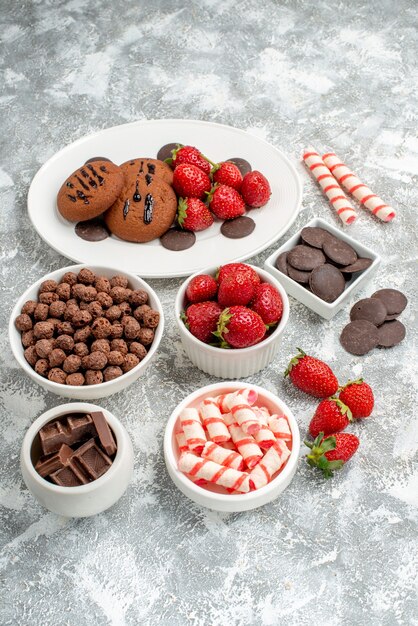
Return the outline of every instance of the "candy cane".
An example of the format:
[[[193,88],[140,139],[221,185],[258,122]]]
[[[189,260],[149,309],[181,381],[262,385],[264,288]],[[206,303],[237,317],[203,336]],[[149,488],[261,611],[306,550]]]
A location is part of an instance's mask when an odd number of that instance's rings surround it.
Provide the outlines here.
[[[202,458],[211,460],[221,465],[242,471],[244,468],[244,464],[242,456],[234,451],[227,450],[213,442],[208,441],[205,445],[201,454]]]
[[[332,151],[323,155],[323,160],[337,181],[351,194],[373,214],[384,222],[388,222],[395,218],[396,214],[393,208],[386,204],[364,184],[360,180]]]
[[[209,460],[196,457],[195,455],[186,452],[180,457],[178,466],[179,470],[197,479],[203,479],[215,484],[244,493],[249,492],[249,483],[248,474],[219,464]]]
[[[244,397],[247,403],[251,406],[255,403],[258,397],[257,391],[248,388],[226,394],[222,394],[217,396],[216,400],[219,407],[222,413],[226,413],[229,412],[232,406],[232,403],[237,396],[240,395]]]
[[[230,424],[229,429],[232,439],[243,458],[245,463],[249,469],[252,469],[260,460],[263,456],[263,453],[253,437],[245,433],[239,425],[235,424]]]
[[[272,415],[269,419],[268,424],[270,429],[274,435],[277,439],[281,439],[285,441],[292,441],[292,436],[291,431],[287,420],[284,416]]]
[[[228,403],[231,405],[231,412],[236,423],[243,429],[246,434],[253,435],[260,430],[260,422],[257,416],[247,402],[244,396],[239,394]]]
[[[287,460],[290,454],[289,450],[284,442],[279,440],[268,450],[262,459],[252,470],[249,476],[250,487],[252,490],[261,488],[269,483],[274,475],[284,464]]]
[[[303,154],[303,159],[306,165],[321,187],[324,193],[328,198],[332,206],[336,211],[343,223],[348,225],[354,222],[357,217],[353,207],[345,195],[342,189],[326,166],[318,153],[311,147],[305,150]]]
[[[187,443],[187,440],[185,436],[183,431],[180,431],[176,433],[175,434],[180,453],[184,452],[189,451],[189,447]]]
[[[209,439],[216,443],[222,443],[230,440],[231,438],[230,434],[222,416],[216,400],[212,398],[207,398],[200,404],[200,414],[204,425],[208,431]]]
[[[200,454],[207,440],[202,425],[198,410],[194,408],[184,408],[180,415],[180,420],[183,431],[186,438],[189,449],[193,452]]]

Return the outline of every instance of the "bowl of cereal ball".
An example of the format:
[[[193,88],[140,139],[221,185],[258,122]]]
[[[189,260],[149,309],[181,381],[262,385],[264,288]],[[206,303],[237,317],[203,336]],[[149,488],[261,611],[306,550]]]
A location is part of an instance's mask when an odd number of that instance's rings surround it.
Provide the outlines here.
[[[146,369],[155,355],[162,337],[164,325],[163,311],[159,298],[147,283],[137,276],[108,267],[88,267],[84,265],[76,265],[58,270],[46,275],[28,288],[15,305],[9,321],[9,339],[13,353],[20,366],[30,377],[44,388],[58,395],[83,400],[105,397],[122,390],[135,381]]]

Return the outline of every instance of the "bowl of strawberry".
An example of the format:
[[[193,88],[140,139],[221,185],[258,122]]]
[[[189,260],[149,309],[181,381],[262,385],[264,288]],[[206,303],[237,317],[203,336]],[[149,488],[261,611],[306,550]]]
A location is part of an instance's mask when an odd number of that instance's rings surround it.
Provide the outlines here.
[[[212,267],[193,275],[184,282],[178,291],[175,303],[175,315],[182,343],[188,357],[198,368],[211,375],[229,379],[247,377],[263,369],[273,360],[279,348],[289,314],[289,302],[286,292],[277,280],[269,273],[257,267],[241,263],[231,263],[220,267]]]

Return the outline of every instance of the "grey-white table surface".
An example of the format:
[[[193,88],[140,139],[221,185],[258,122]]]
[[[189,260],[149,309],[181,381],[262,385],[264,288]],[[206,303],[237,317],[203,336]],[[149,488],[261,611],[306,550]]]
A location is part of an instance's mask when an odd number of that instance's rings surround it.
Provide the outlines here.
[[[418,625],[417,586],[418,551],[416,530],[418,498],[415,321],[418,144],[417,6],[414,0],[367,2],[208,0],[151,2],[66,0],[2,2],[1,8],[1,279],[1,406],[0,501],[1,505],[0,624],[26,625],[147,624],[208,626],[251,625]],[[363,210],[349,233],[382,254],[383,262],[374,280],[359,294],[365,296],[382,287],[401,288],[411,300],[401,319],[407,327],[407,338],[399,347],[357,358],[345,353],[337,338],[348,317],[348,307],[328,323],[292,299],[290,318],[280,353],[269,368],[248,380],[279,394],[292,407],[303,434],[317,403],[283,382],[282,372],[296,345],[329,361],[342,381],[363,374],[376,391],[376,410],[368,421],[350,428],[362,438],[359,453],[332,481],[320,480],[302,460],[292,484],[275,502],[247,514],[222,514],[196,507],[175,488],[164,469],[162,438],[167,415],[186,394],[214,380],[192,366],[183,352],[173,320],[173,299],[182,279],[149,281],[162,299],[167,321],[165,336],[153,367],[132,388],[100,402],[122,419],[133,439],[136,471],[128,491],[112,509],[91,519],[64,519],[41,508],[24,486],[19,469],[19,450],[24,433],[35,417],[63,400],[40,389],[21,372],[8,347],[7,321],[16,297],[37,278],[69,263],[38,238],[26,214],[27,187],[39,167],[60,148],[92,131],[137,119],[185,117],[226,123],[263,137],[294,159],[305,187],[301,213],[284,240],[316,214],[341,225],[298,160],[303,146],[333,147],[374,189],[398,210],[394,223],[382,225]],[[251,260],[260,266],[274,246]]]

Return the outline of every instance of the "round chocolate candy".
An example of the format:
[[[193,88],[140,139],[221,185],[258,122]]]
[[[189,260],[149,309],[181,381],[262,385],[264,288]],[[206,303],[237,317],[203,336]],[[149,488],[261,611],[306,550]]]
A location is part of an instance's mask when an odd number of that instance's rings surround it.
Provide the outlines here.
[[[345,266],[354,264],[358,257],[354,249],[347,243],[335,237],[329,237],[324,241],[323,250],[327,257],[339,265]]]
[[[340,271],[344,273],[352,273],[356,272],[363,271],[369,267],[372,263],[372,259],[368,258],[358,258],[353,264],[343,267],[340,268]]]
[[[283,251],[278,257],[276,261],[276,265],[277,269],[287,276],[288,274],[288,270],[287,259],[288,251]]]
[[[392,317],[396,317],[404,310],[406,306],[408,301],[405,295],[401,292],[395,289],[389,289],[383,289],[379,290],[372,294],[371,298],[377,298],[382,301],[385,306],[387,310],[387,315]]]
[[[367,320],[355,320],[346,325],[341,333],[340,340],[341,344],[346,351],[352,354],[359,356],[364,355],[377,346],[379,342],[379,332],[376,326]]]
[[[288,276],[297,282],[308,285],[311,273],[310,271],[297,270],[299,269],[294,268],[289,264],[287,264],[287,268]]]
[[[302,245],[298,245],[288,252],[287,261],[293,268],[304,271],[310,271],[319,266],[324,264],[326,260],[324,255],[321,250]]]
[[[379,327],[378,332],[378,346],[387,348],[392,347],[398,344],[405,338],[406,332],[405,326],[397,320],[393,321],[386,321]]]
[[[318,227],[304,227],[301,232],[301,238],[305,244],[317,248],[322,248],[325,241],[332,236],[329,232],[322,228]]]
[[[182,144],[178,143],[168,143],[170,144],[166,144],[160,148],[157,154],[157,159],[163,161],[168,158],[172,158],[172,151],[179,147]]]
[[[241,216],[234,219],[224,221],[221,227],[221,233],[225,236],[232,239],[237,239],[245,237],[249,235],[254,231],[255,227],[255,223],[253,219],[249,217],[245,216]]]
[[[387,313],[386,308],[382,302],[376,298],[367,298],[360,300],[354,304],[350,312],[350,317],[351,321],[363,319],[364,320],[368,320],[376,326],[380,326],[385,321]]]
[[[326,302],[330,303],[335,301],[343,292],[345,288],[345,281],[343,276],[339,269],[330,264],[327,263],[314,269],[311,273],[309,279],[309,284],[313,293]]]
[[[166,248],[173,251],[180,251],[185,250],[193,246],[196,240],[196,235],[192,232],[179,230],[172,228],[167,231],[160,239],[161,244]]]
[[[98,161],[106,161],[111,162],[111,160],[105,157],[97,156],[98,157],[93,157],[87,160],[85,163],[86,164]]]
[[[99,218],[94,218],[90,220],[82,221],[78,222],[75,227],[75,233],[81,238],[87,241],[94,242],[101,241],[109,237],[110,234],[103,220]]]

